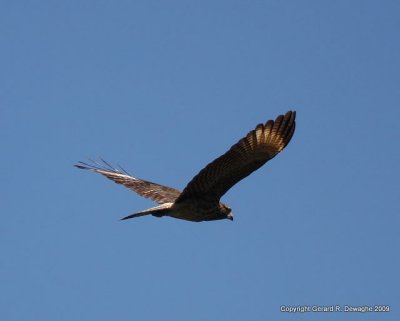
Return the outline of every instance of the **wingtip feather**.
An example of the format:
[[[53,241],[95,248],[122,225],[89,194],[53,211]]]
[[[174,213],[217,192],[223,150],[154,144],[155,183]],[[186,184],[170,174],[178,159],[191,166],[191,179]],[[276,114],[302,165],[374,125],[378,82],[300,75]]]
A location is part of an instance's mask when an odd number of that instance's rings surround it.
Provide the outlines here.
[[[91,167],[89,164],[79,161],[78,163],[73,165],[75,167],[80,169],[84,169],[88,170],[92,168]]]

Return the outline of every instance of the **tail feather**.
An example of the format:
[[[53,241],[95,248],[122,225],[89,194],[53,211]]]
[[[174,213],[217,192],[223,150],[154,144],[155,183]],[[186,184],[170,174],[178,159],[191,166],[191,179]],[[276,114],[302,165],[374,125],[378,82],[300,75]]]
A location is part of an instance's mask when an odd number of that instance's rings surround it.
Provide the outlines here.
[[[165,203],[158,206],[148,209],[138,212],[134,213],[122,218],[121,220],[125,220],[129,219],[143,216],[148,215],[152,215],[158,217],[164,216],[169,210],[171,207],[173,203]]]
[[[145,216],[150,214],[152,213],[147,213],[139,212],[137,213],[131,214],[125,217],[121,218],[121,220],[125,220],[137,217]]]

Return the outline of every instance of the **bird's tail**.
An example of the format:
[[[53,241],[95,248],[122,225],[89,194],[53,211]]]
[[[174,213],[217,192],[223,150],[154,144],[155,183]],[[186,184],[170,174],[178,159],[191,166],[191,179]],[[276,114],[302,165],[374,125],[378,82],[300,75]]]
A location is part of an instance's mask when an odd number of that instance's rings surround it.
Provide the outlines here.
[[[122,220],[124,220],[137,217],[148,215],[150,215],[150,214],[157,217],[161,217],[165,215],[169,210],[171,207],[173,203],[165,203],[158,206],[154,207],[138,212],[131,214],[121,219]]]

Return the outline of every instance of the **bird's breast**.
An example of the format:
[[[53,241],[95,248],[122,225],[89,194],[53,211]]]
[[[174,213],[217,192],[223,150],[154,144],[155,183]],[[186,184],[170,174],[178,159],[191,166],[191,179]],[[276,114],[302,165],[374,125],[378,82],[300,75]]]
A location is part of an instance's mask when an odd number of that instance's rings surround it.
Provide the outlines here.
[[[188,199],[183,202],[179,203],[173,205],[170,210],[168,215],[175,218],[181,219],[198,222],[218,219],[220,212],[219,208],[218,203],[208,201],[200,199]]]

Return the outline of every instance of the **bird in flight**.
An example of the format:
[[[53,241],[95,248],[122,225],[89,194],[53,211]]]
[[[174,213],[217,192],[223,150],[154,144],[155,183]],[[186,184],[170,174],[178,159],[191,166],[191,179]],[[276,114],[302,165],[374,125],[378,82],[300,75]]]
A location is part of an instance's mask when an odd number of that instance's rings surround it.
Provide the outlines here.
[[[96,172],[112,180],[116,183],[121,184],[142,196],[158,203],[160,205],[124,217],[123,220],[148,215],[159,217],[167,216],[179,219],[196,222],[226,219],[233,220],[233,215],[230,207],[220,201],[221,197],[235,184],[255,171],[282,151],[291,139],[295,130],[296,111],[289,111],[284,115],[280,115],[274,120],[269,120],[264,124],[259,124],[244,137],[231,147],[227,152],[210,163],[195,176],[187,185],[182,192],[176,189],[133,177],[120,167],[114,168],[106,162],[90,164],[79,162],[75,167]]]

